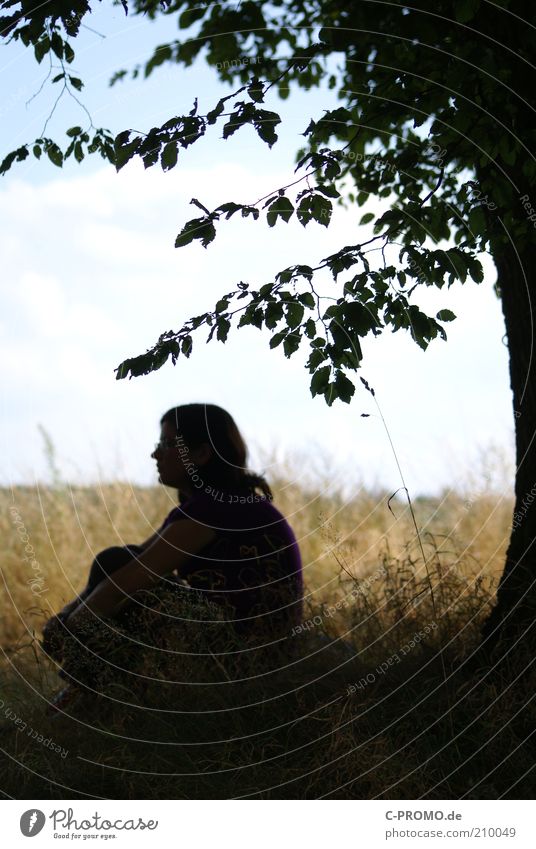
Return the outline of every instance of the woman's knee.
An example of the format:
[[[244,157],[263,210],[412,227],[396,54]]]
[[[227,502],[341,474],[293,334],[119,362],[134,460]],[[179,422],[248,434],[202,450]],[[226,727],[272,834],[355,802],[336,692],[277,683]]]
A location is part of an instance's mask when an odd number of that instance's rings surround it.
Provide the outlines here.
[[[140,546],[132,545],[127,546],[115,546],[105,549],[97,554],[91,566],[88,585],[94,586],[97,581],[98,582],[122,567],[128,563],[134,557],[141,552]]]
[[[119,562],[127,562],[142,551],[141,547],[134,545],[127,545],[125,546],[114,546],[104,549],[96,555],[95,560],[102,564],[110,564],[114,565]]]

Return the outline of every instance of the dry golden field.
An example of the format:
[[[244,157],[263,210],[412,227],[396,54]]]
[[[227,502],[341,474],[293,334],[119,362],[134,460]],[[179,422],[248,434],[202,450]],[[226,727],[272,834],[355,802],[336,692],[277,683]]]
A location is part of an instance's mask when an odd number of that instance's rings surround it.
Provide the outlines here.
[[[312,612],[346,598],[354,584],[362,583],[366,592],[360,593],[381,620],[387,615],[380,600],[387,595],[391,598],[389,610],[399,606],[402,611],[415,584],[431,583],[436,602],[442,604],[446,617],[462,615],[476,585],[490,592],[501,573],[509,533],[513,500],[493,493],[483,494],[477,488],[447,492],[436,498],[418,498],[412,503],[419,536],[403,491],[389,503],[390,493],[361,491],[349,500],[339,494],[323,495],[327,487],[309,491],[282,479],[273,482],[274,502],[294,528],[302,554],[307,604]],[[84,586],[86,573],[95,554],[106,547],[140,542],[150,536],[176,503],[176,492],[162,487],[140,488],[120,482],[91,487],[39,486],[0,490],[1,511],[3,612],[0,644],[7,648],[33,629],[38,631],[45,615],[59,608]],[[342,604],[328,618],[334,632],[342,633],[346,626],[355,627],[354,603]]]
[[[2,793],[15,798],[465,798],[528,797],[533,791],[532,755],[522,743],[535,724],[531,678],[514,670],[511,657],[491,673],[463,666],[478,644],[480,626],[492,603],[509,536],[513,499],[489,489],[478,475],[435,498],[414,498],[411,510],[403,493],[359,491],[349,500],[323,486],[299,487],[283,472],[277,480],[271,475],[275,503],[293,525],[303,555],[306,601],[300,660],[280,662],[275,676],[250,663],[256,674],[240,679],[240,691],[212,654],[206,662],[196,655],[195,674],[210,683],[216,675],[227,675],[229,687],[198,691],[183,659],[176,675],[190,686],[157,695],[149,689],[110,690],[89,700],[82,717],[47,717],[46,703],[61,684],[54,663],[41,653],[37,639],[44,620],[82,588],[93,555],[107,546],[139,542],[148,537],[175,504],[175,492],[161,488],[140,488],[121,482],[74,488],[58,479],[55,485],[0,490],[2,533],[2,661],[4,677],[0,695],[0,736],[6,756]],[[22,721],[63,747],[65,757],[20,732]],[[530,661],[521,648],[515,653],[516,667]],[[189,637],[181,632],[182,651]]]

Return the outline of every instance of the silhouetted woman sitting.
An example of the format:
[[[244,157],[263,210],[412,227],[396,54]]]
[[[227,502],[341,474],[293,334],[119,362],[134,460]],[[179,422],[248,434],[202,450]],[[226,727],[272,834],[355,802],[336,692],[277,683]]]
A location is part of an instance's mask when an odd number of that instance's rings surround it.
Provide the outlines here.
[[[140,545],[108,548],[97,555],[91,567],[87,585],[83,592],[47,623],[44,629],[43,649],[58,660],[61,655],[61,633],[76,628],[77,622],[91,610],[96,619],[111,617],[120,620],[122,613],[137,603],[131,597],[138,591],[152,588],[164,580],[182,591],[188,587],[224,608],[236,632],[245,636],[259,633],[279,640],[301,621],[303,588],[300,551],[291,527],[273,504],[271,490],[264,478],[247,470],[247,448],[231,415],[217,405],[196,403],[172,408],[161,419],[161,437],[151,456],[156,460],[160,483],[178,490],[179,502],[153,536]]]

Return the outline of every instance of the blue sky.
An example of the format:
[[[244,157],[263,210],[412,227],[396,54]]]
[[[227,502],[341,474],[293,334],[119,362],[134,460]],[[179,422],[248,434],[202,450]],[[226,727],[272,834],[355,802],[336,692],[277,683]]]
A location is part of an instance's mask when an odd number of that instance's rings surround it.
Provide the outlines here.
[[[223,405],[234,415],[251,448],[251,465],[271,475],[287,458],[297,481],[318,475],[355,492],[361,484],[396,489],[401,483],[389,439],[370,395],[359,387],[350,405],[337,402],[329,410],[322,398],[310,398],[305,350],[286,360],[281,350],[268,350],[269,335],[248,327],[231,334],[227,343],[195,341],[193,356],[143,378],[116,382],[113,370],[123,358],[148,349],[164,329],[179,328],[187,317],[209,308],[240,280],[261,284],[289,263],[316,261],[355,237],[362,210],[337,210],[329,230],[315,223],[305,229],[293,221],[270,230],[264,222],[226,221],[207,251],[197,244],[176,251],[172,244],[184,221],[194,214],[189,202],[194,195],[209,207],[230,199],[251,202],[292,179],[295,153],[308,120],[334,101],[333,93],[310,92],[266,104],[284,117],[280,140],[271,151],[247,127],[224,143],[220,129],[185,153],[176,169],[168,174],[133,163],[118,174],[97,156],[59,169],[48,162],[28,159],[0,180],[0,217],[3,239],[3,270],[1,291],[2,365],[2,484],[48,479],[39,423],[56,444],[59,466],[67,479],[86,482],[120,477],[135,483],[157,482],[150,451],[158,436],[158,418],[170,405],[205,400]],[[412,494],[439,492],[504,461],[498,484],[510,485],[513,461],[513,422],[503,319],[492,286],[496,273],[487,259],[485,283],[419,293],[415,300],[425,309],[450,308],[460,317],[448,327],[449,342],[435,341],[426,353],[401,333],[365,342],[362,375],[372,384]],[[132,67],[150,56],[154,46],[178,36],[173,18],[152,22],[126,18],[122,9],[100,5],[87,23],[99,34],[85,30],[76,47],[74,69],[86,84],[80,96],[96,124],[117,131],[129,127],[145,130],[189,109],[195,96],[208,109],[228,91],[202,63],[189,69],[161,67],[145,82],[128,82],[109,89],[106,83],[116,69]],[[47,74],[46,57],[41,65],[17,42],[2,49],[3,102],[0,156],[40,135],[58,90],[49,84],[27,105]],[[46,134],[61,140],[65,128],[85,122],[85,114],[74,101],[64,97],[49,124]]]

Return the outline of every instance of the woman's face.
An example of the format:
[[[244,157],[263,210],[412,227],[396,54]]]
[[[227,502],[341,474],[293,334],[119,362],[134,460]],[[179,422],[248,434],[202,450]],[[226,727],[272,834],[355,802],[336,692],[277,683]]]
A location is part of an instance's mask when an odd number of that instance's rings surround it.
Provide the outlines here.
[[[210,458],[212,451],[209,443],[202,443],[198,449],[188,449],[185,442],[177,439],[177,431],[174,425],[165,421],[161,426],[160,442],[151,455],[156,461],[159,479],[163,485],[173,487],[187,494],[193,494],[204,487],[202,467]]]

